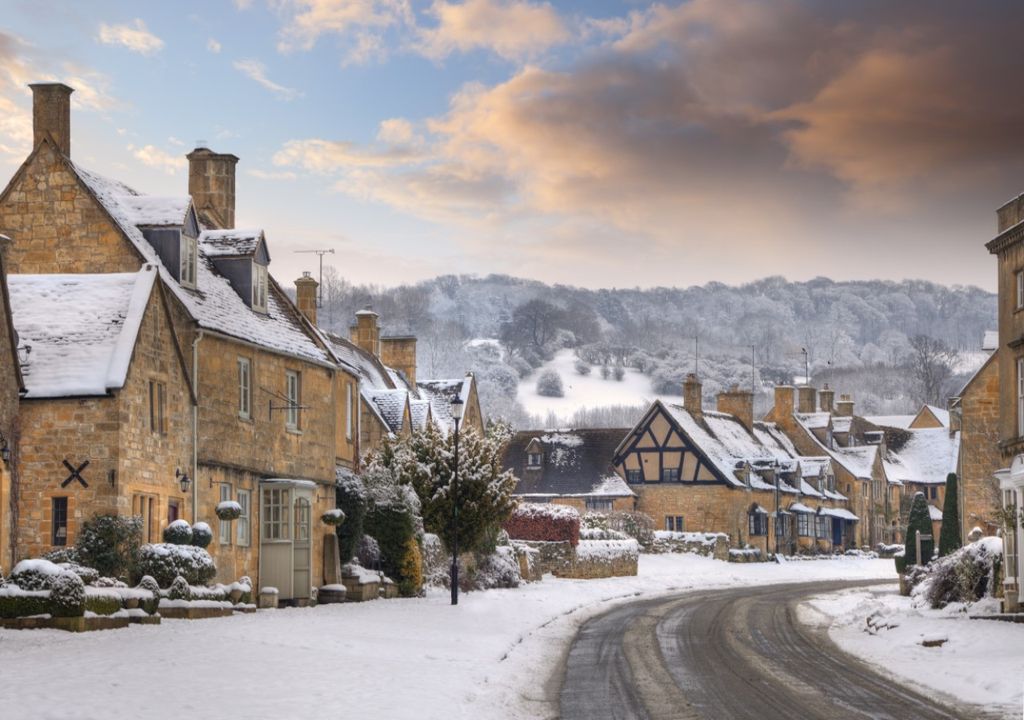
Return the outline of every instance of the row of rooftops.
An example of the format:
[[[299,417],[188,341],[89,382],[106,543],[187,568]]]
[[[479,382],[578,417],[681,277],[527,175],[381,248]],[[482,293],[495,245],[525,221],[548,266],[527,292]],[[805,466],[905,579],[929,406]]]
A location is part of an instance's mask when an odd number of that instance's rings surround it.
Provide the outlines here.
[[[258,281],[224,262],[240,260],[266,267],[271,258],[263,229],[234,228],[236,156],[198,148],[189,153],[189,194],[168,197],[143,194],[123,183],[85,169],[70,159],[70,95],[74,90],[60,83],[32,84],[35,149],[12,180],[12,184],[45,144],[55,149],[57,157],[96,200],[140,256],[140,271],[133,273],[54,275],[11,275],[9,281],[12,315],[19,338],[27,398],[103,394],[122,386],[143,310],[157,276],[188,312],[198,328],[327,367],[340,367],[358,377],[364,395],[392,433],[403,429],[395,407],[408,405],[414,427],[421,427],[430,419],[446,429],[453,424],[447,403],[453,392],[468,396],[473,377],[415,383],[415,338],[402,337],[400,341],[411,345],[412,367],[393,369],[380,361],[380,345],[363,349],[343,337],[329,336],[316,327],[315,302],[304,314],[301,294],[317,287],[307,276],[296,281],[299,308],[267,273],[264,306],[254,306],[251,285]],[[184,275],[162,252],[157,230],[195,240],[194,280]],[[357,313],[357,323],[371,317],[376,325],[376,313],[366,309]]]

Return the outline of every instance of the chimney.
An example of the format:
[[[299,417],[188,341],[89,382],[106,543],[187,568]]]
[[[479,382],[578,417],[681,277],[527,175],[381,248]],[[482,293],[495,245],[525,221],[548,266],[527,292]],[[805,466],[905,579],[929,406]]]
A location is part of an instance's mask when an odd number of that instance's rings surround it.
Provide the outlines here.
[[[315,326],[317,325],[317,294],[318,282],[311,277],[310,272],[304,271],[303,276],[295,281],[296,293],[296,303],[301,313]]]
[[[33,142],[35,148],[44,138],[49,137],[63,155],[70,157],[70,96],[74,89],[61,83],[36,83],[29,85],[33,94]]]
[[[402,372],[412,387],[416,382],[416,356],[417,338],[413,336],[402,336],[400,337],[386,337],[380,339],[381,359],[384,364]]]
[[[380,333],[378,323],[378,314],[368,306],[356,313],[356,324],[350,327],[350,339],[359,347],[375,356],[379,357],[381,352]]]
[[[997,209],[997,227],[998,233],[1001,233],[1024,219],[1024,195],[1019,195],[1006,203]]]
[[[688,411],[696,418],[702,417],[702,386],[695,373],[689,373],[686,377],[683,386],[684,408]]]
[[[235,167],[239,159],[236,155],[215,153],[207,148],[200,146],[188,154],[189,168],[188,190],[204,224],[211,229],[229,229],[235,227]]]
[[[848,417],[852,417],[854,410],[854,402],[849,394],[844,394],[840,396],[840,400],[836,402],[835,414],[839,416]]]
[[[805,385],[797,388],[797,408],[799,413],[811,413],[815,412],[816,408],[817,391],[813,386]]]
[[[794,409],[794,388],[790,386],[779,385],[774,387],[774,408],[773,413],[775,422],[778,422],[790,417]]]
[[[720,393],[717,397],[717,407],[718,411],[736,416],[747,429],[752,431],[753,425],[753,393],[746,390],[741,390],[735,385],[728,391]]]
[[[832,413],[834,408],[833,406],[834,402],[834,391],[826,384],[823,389],[819,394],[820,410],[824,412]]]

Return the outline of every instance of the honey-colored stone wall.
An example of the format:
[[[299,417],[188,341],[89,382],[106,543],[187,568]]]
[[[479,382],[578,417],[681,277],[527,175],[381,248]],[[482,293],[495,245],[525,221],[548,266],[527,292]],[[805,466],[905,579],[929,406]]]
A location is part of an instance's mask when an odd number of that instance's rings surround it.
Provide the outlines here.
[[[359,454],[359,391],[358,378],[344,370],[338,370],[335,375],[335,461],[353,470],[357,466]],[[352,415],[349,426],[346,419],[350,411]],[[351,392],[351,406],[347,401]],[[349,434],[346,429],[351,429]]]
[[[216,336],[205,335],[199,342],[199,463],[244,469],[268,477],[307,479],[333,483],[335,470],[335,383],[333,370],[294,358],[269,352]],[[299,429],[294,431],[286,427],[286,374],[289,370],[301,373],[301,405]],[[252,392],[251,418],[239,416],[238,360],[241,356],[250,360]]]
[[[415,337],[380,338],[381,361],[386,365],[402,372],[411,386],[415,386],[416,380],[416,353],[417,341]]]
[[[999,434],[1003,452],[1004,466],[1008,466],[1013,455],[1024,450],[1024,439],[1019,437],[1016,401],[1016,365],[1018,358],[1024,357],[1024,347],[1011,348],[1008,344],[1024,335],[1024,311],[1016,310],[1016,272],[1024,270],[1024,243],[1018,241],[998,255],[998,318],[1000,347],[997,359],[1000,384],[999,417]]]
[[[138,271],[143,259],[116,227],[96,200],[67,166],[65,161],[48,142],[42,143],[15,177],[4,195],[0,197],[0,233],[11,238],[12,243],[8,257],[8,273],[66,273],[133,272]]]
[[[16,507],[12,505],[18,449],[20,441],[20,425],[18,421],[19,399],[19,387],[16,356],[13,351],[14,340],[10,330],[10,318],[5,282],[2,282],[4,292],[0,293],[0,433],[2,437],[0,448],[5,442],[12,458],[6,462],[0,460],[0,571],[7,573],[12,568],[14,547],[14,523],[16,516]],[[6,258],[9,251],[9,241],[0,236],[0,272],[6,276]]]
[[[190,500],[180,489],[174,470],[189,471],[191,454],[190,398],[184,373],[174,351],[172,334],[155,287],[144,315],[125,386],[110,397],[23,400],[22,406],[22,439],[20,447],[17,558],[35,557],[52,549],[52,497],[68,497],[68,545],[74,544],[80,524],[98,513],[134,514],[133,498],[140,496],[154,499],[150,526],[144,529],[144,539],[157,541],[168,520],[168,502],[177,501],[180,517],[189,518]],[[149,415],[149,380],[164,382],[166,397],[166,433],[152,432]],[[62,463],[66,459],[75,469],[88,460],[89,464],[81,473],[88,487],[75,480],[61,488],[70,471]]]
[[[998,484],[993,473],[1004,466],[999,447],[999,406],[1000,366],[997,360],[987,362],[967,387],[961,397],[961,432],[958,475],[961,506],[962,537],[966,538],[971,529],[979,526],[987,534],[993,534],[1001,526],[996,517],[1001,504]]]

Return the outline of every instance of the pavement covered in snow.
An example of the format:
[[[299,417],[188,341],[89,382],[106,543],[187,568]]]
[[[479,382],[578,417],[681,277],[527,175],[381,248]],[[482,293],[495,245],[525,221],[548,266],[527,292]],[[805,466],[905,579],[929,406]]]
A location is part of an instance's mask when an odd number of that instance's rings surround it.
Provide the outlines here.
[[[989,707],[1006,718],[1020,718],[1024,704],[1024,625],[969,618],[961,605],[951,605],[941,610],[914,607],[912,598],[900,596],[894,585],[848,590],[817,597],[800,606],[800,618],[810,623],[826,625],[831,638],[840,648],[880,668],[897,680],[921,691],[947,695],[965,702]],[[994,610],[995,601],[990,599],[974,605],[971,614]],[[942,644],[925,648],[924,641]]]
[[[641,555],[639,576],[598,580],[564,580],[551,578],[515,589],[462,594],[459,607],[450,607],[446,591],[432,591],[426,599],[405,599],[270,611],[212,620],[166,620],[159,626],[77,634],[49,630],[27,631],[0,630],[0,687],[5,717],[63,718],[178,718],[191,716],[219,718],[355,716],[424,720],[432,718],[532,718],[549,716],[550,681],[581,622],[619,602],[685,590],[826,579],[895,579],[892,561],[846,558],[776,564],[732,564],[692,555]]]

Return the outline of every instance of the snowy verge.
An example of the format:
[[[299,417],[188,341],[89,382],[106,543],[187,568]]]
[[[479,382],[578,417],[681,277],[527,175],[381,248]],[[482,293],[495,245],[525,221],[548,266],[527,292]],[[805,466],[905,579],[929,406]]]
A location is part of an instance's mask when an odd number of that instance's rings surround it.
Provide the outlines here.
[[[209,714],[214,707],[219,720],[261,717],[315,717],[343,691],[345,714],[406,720],[502,718],[520,720],[557,716],[556,697],[559,665],[581,623],[621,602],[690,590],[822,580],[860,579],[896,582],[893,562],[844,557],[831,562],[739,565],[694,555],[640,555],[638,576],[585,580],[546,578],[517,588],[463,593],[454,608],[446,590],[432,590],[425,599],[404,599],[275,610],[199,622],[130,627],[116,632],[75,634],[51,630],[13,631],[0,629],[0,659],[5,686],[18,689],[4,697],[4,717],[93,718],[138,718],[138,707],[145,707],[147,720]],[[75,701],[64,706],[53,705],[53,657],[75,657],[76,672],[61,677],[61,695]],[[245,687],[225,704],[224,688]],[[169,672],[177,681],[165,682]]]
[[[896,587],[888,586],[852,589],[815,597],[800,606],[798,616],[803,622],[827,628],[830,638],[842,649],[873,665],[895,680],[927,694],[944,694],[958,701],[990,708],[1007,717],[1019,717],[1022,704],[1024,669],[1024,625],[969,618],[959,603],[940,610],[914,606],[913,598],[899,596]],[[971,614],[980,614],[989,608],[980,606],[996,602],[989,599],[971,606]]]

